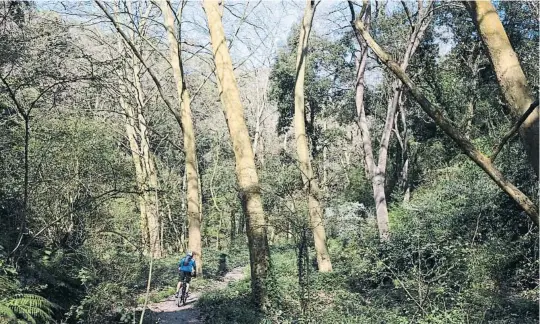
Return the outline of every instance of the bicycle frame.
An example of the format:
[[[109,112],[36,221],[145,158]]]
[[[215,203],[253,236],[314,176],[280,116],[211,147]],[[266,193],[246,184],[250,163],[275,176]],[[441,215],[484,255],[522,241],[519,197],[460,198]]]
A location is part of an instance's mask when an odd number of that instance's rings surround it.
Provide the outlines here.
[[[180,293],[178,296],[176,302],[178,307],[180,307],[182,302],[182,305],[185,305],[186,303],[187,298],[186,293],[186,278],[184,277],[182,281],[181,295]]]

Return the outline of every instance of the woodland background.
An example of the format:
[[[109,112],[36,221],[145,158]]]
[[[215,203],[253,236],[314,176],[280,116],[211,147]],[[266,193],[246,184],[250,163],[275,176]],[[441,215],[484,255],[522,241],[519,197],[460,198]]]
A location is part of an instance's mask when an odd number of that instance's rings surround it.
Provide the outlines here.
[[[533,205],[528,211],[500,188],[424,110],[362,35],[362,26],[404,71],[429,101],[442,109],[458,135],[489,156],[520,116],[496,70],[496,60],[474,21],[475,2],[422,1],[418,2],[290,2],[286,1],[212,2],[0,2],[0,322],[131,323],[141,315],[133,309],[143,303],[151,266],[150,297],[157,300],[171,294],[176,283],[176,261],[189,249],[197,252],[203,279],[194,282],[195,290],[221,275],[224,269],[245,266],[251,269],[250,278],[203,297],[198,306],[209,323],[538,323],[539,261],[537,195],[538,147],[535,166],[527,137],[513,136],[492,163]],[[499,1],[492,4],[529,85],[525,110],[538,95],[539,9],[537,2]],[[222,12],[226,42],[218,43]]]

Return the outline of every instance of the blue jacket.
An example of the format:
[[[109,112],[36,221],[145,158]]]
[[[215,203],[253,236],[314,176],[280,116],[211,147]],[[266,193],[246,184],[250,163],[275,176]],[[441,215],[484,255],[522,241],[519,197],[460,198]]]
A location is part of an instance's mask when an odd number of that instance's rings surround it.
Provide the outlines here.
[[[187,257],[187,256],[183,258],[182,258],[179,263],[179,269],[180,271],[189,272],[193,272],[194,269],[196,269],[196,264],[194,258],[192,258],[189,260],[187,265],[185,265],[184,266],[185,260]]]

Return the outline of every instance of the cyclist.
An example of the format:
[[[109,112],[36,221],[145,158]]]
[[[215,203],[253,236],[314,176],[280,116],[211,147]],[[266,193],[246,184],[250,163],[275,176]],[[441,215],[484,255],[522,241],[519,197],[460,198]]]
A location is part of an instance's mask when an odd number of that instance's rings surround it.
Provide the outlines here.
[[[181,259],[178,265],[180,280],[178,283],[175,296],[176,298],[179,295],[182,283],[185,277],[186,285],[186,297],[188,296],[189,286],[190,280],[191,282],[192,272],[194,277],[196,277],[196,264],[191,251],[188,251],[185,257]]]

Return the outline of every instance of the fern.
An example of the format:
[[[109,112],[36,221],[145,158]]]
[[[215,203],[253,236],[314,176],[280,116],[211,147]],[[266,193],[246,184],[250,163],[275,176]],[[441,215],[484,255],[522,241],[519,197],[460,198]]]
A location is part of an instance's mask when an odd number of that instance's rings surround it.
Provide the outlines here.
[[[52,320],[53,309],[57,307],[57,306],[46,299],[40,296],[32,294],[18,294],[9,299],[0,300],[0,317],[4,317],[8,319],[14,320],[22,318],[28,323],[36,324],[39,320],[40,323],[45,322],[51,322]]]
[[[15,313],[12,309],[2,302],[0,302],[0,320],[4,319],[9,320],[15,320],[17,317]]]

